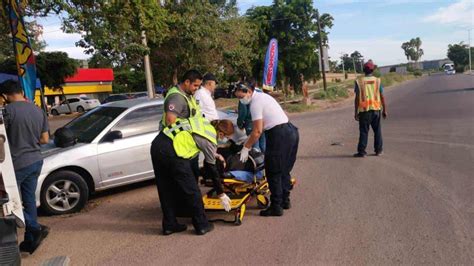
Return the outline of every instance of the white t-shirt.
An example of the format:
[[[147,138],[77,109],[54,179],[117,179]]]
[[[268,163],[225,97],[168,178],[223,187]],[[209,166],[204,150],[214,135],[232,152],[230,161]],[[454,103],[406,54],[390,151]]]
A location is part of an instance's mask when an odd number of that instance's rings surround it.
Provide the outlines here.
[[[263,119],[263,124],[264,130],[268,130],[278,125],[288,123],[289,119],[277,101],[271,96],[267,94],[262,92],[254,91],[250,104],[250,110],[253,121]]]
[[[202,112],[209,121],[211,121],[219,119],[217,111],[214,100],[209,90],[201,86],[201,88],[195,92],[195,98],[199,103]]]

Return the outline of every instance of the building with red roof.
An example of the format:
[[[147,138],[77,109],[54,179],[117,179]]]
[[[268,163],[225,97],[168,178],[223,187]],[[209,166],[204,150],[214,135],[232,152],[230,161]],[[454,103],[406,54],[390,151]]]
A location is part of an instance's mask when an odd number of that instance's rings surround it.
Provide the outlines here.
[[[63,87],[64,95],[68,98],[83,96],[98,99],[101,101],[107,97],[112,91],[112,83],[114,79],[113,69],[109,68],[79,68],[74,76],[65,79],[65,83]],[[62,101],[61,97],[62,93],[58,90],[53,90],[45,86],[44,94],[45,96],[45,102],[49,105],[57,104]],[[40,104],[40,92],[36,91],[35,103]]]

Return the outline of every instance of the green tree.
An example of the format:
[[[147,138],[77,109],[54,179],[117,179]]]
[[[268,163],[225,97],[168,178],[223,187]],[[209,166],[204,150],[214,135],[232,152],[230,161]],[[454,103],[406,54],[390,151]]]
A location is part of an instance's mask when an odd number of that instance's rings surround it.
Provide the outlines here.
[[[309,0],[288,1],[278,0],[274,0],[273,5],[269,7],[256,7],[248,10],[246,15],[252,22],[256,24],[259,30],[258,35],[258,44],[256,53],[259,57],[254,63],[254,75],[260,77],[263,69],[264,54],[270,38],[276,38],[279,43],[279,70],[278,72],[279,80],[283,80],[283,87],[290,85],[297,89],[301,88],[300,74],[303,74],[306,80],[310,80],[319,77],[319,68],[317,51],[319,37],[317,33],[316,10],[313,6],[313,1]],[[328,44],[328,31],[332,26],[333,17],[328,14],[321,14],[320,18],[322,38],[323,44]]]
[[[61,92],[64,100],[66,99],[64,94],[63,87],[66,78],[73,76],[76,72],[78,66],[77,61],[68,57],[67,53],[63,52],[43,52],[39,53],[36,59],[37,75],[40,79],[43,87],[43,92],[45,86],[46,86],[53,90]],[[71,108],[68,102],[67,103],[70,112],[72,112]]]
[[[9,18],[5,8],[5,4],[3,1],[1,6],[0,4],[0,61],[4,61],[8,58],[14,57],[14,53],[12,39],[10,24]],[[33,21],[25,22],[26,30],[29,36],[32,48],[34,52],[40,52],[46,47],[46,43],[40,37],[43,32],[43,27],[35,20],[31,20]]]
[[[66,32],[73,33],[82,33],[82,39],[76,45],[85,49],[86,53],[91,54],[99,53],[102,57],[109,58],[114,65],[119,66],[131,66],[138,67],[142,65],[143,55],[148,54],[150,50],[142,44],[141,32],[145,30],[148,41],[159,43],[168,33],[167,26],[165,22],[166,15],[166,10],[160,6],[160,1],[149,1],[145,0],[129,1],[88,1],[70,0],[54,5],[58,10],[62,10],[66,15],[63,21],[63,25]]]
[[[463,43],[463,42],[458,43],[460,44],[452,44],[448,45],[448,50],[447,55],[449,59],[453,61],[455,65],[457,70],[462,69],[464,69],[467,64],[468,67],[469,61],[468,45]],[[471,55],[473,55],[472,52],[473,49],[471,47]]]
[[[420,58],[424,55],[424,53],[423,49],[421,49],[422,42],[420,38],[418,36],[417,38],[413,38],[409,41],[408,42],[404,42],[401,47],[403,49],[408,61],[412,60],[416,63],[418,62]]]
[[[254,27],[238,14],[234,1],[183,1],[179,4],[169,1],[164,6],[168,13],[167,22],[169,33],[161,43],[151,44],[153,63],[153,72],[158,82],[169,85],[176,83],[179,75],[189,68],[195,68],[205,72],[217,72],[222,79],[227,77],[250,71],[252,52],[252,47],[254,31]]]
[[[350,56],[352,62],[351,63],[352,65],[351,69],[354,70],[354,64],[355,66],[355,71],[359,73],[362,73],[363,71],[362,67],[363,65],[363,56],[360,52],[356,51],[354,51]]]

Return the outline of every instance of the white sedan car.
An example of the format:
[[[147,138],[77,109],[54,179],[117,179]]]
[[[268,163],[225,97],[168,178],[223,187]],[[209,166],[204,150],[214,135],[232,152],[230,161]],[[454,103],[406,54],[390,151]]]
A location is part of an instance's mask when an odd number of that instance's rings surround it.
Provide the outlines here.
[[[86,97],[80,97],[76,98],[70,98],[62,102],[58,105],[53,106],[51,109],[51,113],[52,115],[56,115],[69,113],[71,112],[69,111],[82,113],[86,111],[90,110],[100,105],[100,104],[99,100]],[[71,108],[71,110],[69,110],[68,103],[67,105],[68,101]]]
[[[55,147],[52,143],[43,147],[44,163],[38,182],[36,195],[37,205],[50,214],[64,214],[78,211],[84,207],[91,193],[115,187],[138,182],[154,178],[150,152],[151,143],[158,133],[163,110],[163,99],[157,99],[151,100],[144,98],[113,102],[102,105],[78,117],[65,126],[73,132],[77,138],[77,144],[66,148]],[[236,124],[236,114],[231,112],[219,112],[219,116],[223,119],[231,119]],[[241,140],[246,138],[245,133],[238,130],[234,135],[234,139]]]

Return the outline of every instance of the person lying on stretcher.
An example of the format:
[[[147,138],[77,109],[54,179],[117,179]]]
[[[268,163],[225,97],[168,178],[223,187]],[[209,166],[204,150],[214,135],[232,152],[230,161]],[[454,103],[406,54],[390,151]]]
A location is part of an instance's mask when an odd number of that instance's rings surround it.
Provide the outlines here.
[[[249,183],[253,182],[255,175],[258,179],[263,177],[263,169],[264,155],[258,149],[252,149],[249,154],[251,159],[244,163],[241,162],[238,152],[242,149],[242,145],[238,145],[231,139],[234,132],[234,128],[232,122],[229,120],[214,120],[212,123],[216,129],[217,134],[218,146],[217,151],[215,155],[217,168],[219,177],[224,178],[232,178]],[[212,180],[212,177],[205,165],[202,175],[205,180]],[[213,186],[216,187],[215,181],[213,180]]]

